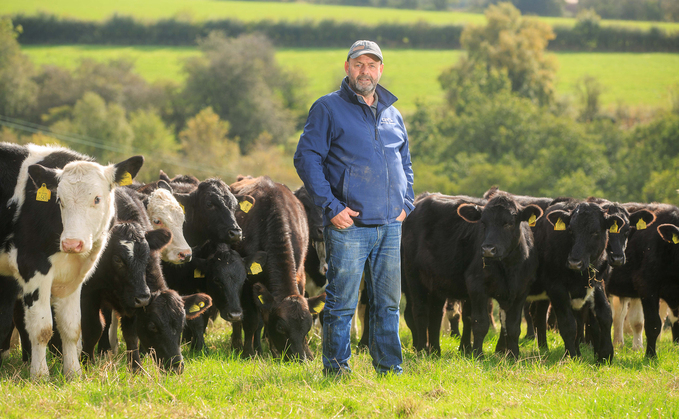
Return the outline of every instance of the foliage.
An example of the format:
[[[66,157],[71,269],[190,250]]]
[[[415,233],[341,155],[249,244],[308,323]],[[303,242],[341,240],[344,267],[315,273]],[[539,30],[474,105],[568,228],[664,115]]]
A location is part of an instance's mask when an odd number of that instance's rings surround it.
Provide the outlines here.
[[[20,26],[14,27],[10,18],[2,17],[0,21],[0,115],[13,115],[27,111],[35,104],[35,97],[36,85],[31,79],[34,70],[31,60],[21,52],[20,46],[16,39],[22,30]]]
[[[679,17],[679,7],[676,1],[672,0],[580,0],[578,3],[579,8],[595,10],[598,14],[607,19],[641,20],[650,21],[676,21]]]
[[[562,16],[565,4],[565,0],[509,0],[514,6],[524,14],[543,16]],[[499,3],[502,0],[472,0],[470,6],[476,10],[484,10],[490,5]]]
[[[296,93],[295,78],[286,75],[276,62],[273,47],[265,37],[256,35],[244,35],[238,38],[227,38],[217,32],[213,32],[199,44],[205,56],[188,60],[185,67],[187,78],[182,94],[190,110],[189,114],[195,113],[201,106],[210,106],[222,119],[229,121],[231,134],[239,143],[242,152],[247,152],[253,145],[258,137],[266,133],[273,135],[277,142],[284,141],[291,135],[301,116],[299,111],[304,106],[295,102],[300,98]]]

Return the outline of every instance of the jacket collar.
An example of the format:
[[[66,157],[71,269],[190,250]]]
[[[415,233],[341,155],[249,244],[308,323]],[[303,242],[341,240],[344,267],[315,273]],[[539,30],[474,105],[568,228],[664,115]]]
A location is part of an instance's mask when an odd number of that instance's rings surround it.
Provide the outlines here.
[[[398,98],[378,83],[376,87],[376,91],[378,96],[378,114],[383,109],[392,105],[398,100]],[[342,81],[340,89],[340,95],[344,97],[353,103],[360,104],[358,96],[351,88],[348,83],[347,76]]]

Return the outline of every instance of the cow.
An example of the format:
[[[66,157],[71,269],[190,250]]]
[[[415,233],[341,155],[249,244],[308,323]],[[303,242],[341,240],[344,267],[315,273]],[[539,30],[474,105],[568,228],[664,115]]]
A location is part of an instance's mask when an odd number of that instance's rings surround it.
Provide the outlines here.
[[[54,307],[55,315],[63,341],[63,370],[66,377],[79,376],[81,372],[77,344],[80,334],[80,292],[82,284],[91,274],[106,244],[114,215],[114,191],[117,185],[131,183],[143,163],[143,156],[136,156],[114,165],[101,166],[89,157],[61,147],[29,145],[25,146],[3,143],[0,148],[0,239],[2,246],[0,253],[0,275],[13,276],[21,285],[20,298],[25,308],[25,322],[32,349],[30,372],[32,378],[46,377],[49,373],[46,360],[46,348],[52,334],[52,316],[50,305]]]
[[[607,254],[608,233],[624,224],[624,220],[617,214],[607,214],[597,203],[569,200],[554,204],[548,207],[543,218],[536,224],[535,235],[536,246],[539,250],[539,265],[537,279],[532,288],[529,298],[536,300],[549,298],[559,326],[559,332],[564,342],[566,354],[572,357],[580,356],[580,350],[577,344],[577,330],[576,319],[573,311],[579,311],[589,303],[586,309],[591,310],[595,321],[593,343],[598,362],[611,362],[614,356],[611,335],[612,313],[603,285],[605,271],[609,269]],[[542,347],[546,347],[546,323],[538,320],[535,324],[537,330],[538,344]],[[539,312],[539,319],[546,318],[546,312]]]
[[[196,184],[184,182],[174,182],[170,179],[169,185],[173,191],[173,195],[185,211],[184,236],[191,247],[199,246],[209,240],[218,243],[234,244],[242,240],[242,231],[235,218],[235,213],[240,210],[240,206],[252,205],[252,197],[242,196],[234,196],[230,188],[221,179],[211,178]],[[161,187],[167,176],[163,179],[137,188],[137,192],[149,194]]]
[[[472,349],[474,356],[483,356],[483,341],[489,329],[488,298],[495,298],[500,304],[503,331],[496,350],[518,357],[518,334],[520,330],[522,308],[537,267],[537,256],[528,222],[533,222],[541,217],[542,211],[537,205],[518,206],[508,194],[499,193],[489,201],[464,197],[456,197],[432,194],[418,200],[415,209],[403,223],[402,253],[403,273],[407,287],[407,301],[411,302],[414,325],[413,337],[416,351],[428,350],[440,355],[439,335],[443,306],[446,298],[463,299],[470,306],[472,322],[465,322],[460,348],[463,352]],[[471,325],[474,337],[473,347],[471,340],[467,325]]]
[[[263,252],[259,252],[250,260],[246,261],[234,250],[224,243],[213,243],[209,241],[195,251],[193,260],[183,265],[176,265],[163,263],[163,270],[168,286],[182,295],[204,292],[212,298],[212,307],[206,312],[191,320],[187,320],[183,340],[191,342],[192,349],[200,351],[204,349],[204,333],[207,326],[208,319],[220,314],[223,319],[229,322],[236,322],[242,320],[243,314],[241,299],[242,290],[247,277],[249,267],[254,263],[265,266],[267,255]]]
[[[651,204],[647,205],[625,204],[627,209],[644,208],[655,214],[655,220],[651,226],[645,221],[636,223],[635,231],[629,239],[626,253],[627,263],[614,269],[607,288],[611,294],[625,298],[640,298],[643,310],[644,326],[646,337],[646,356],[650,358],[657,357],[656,345],[662,326],[662,322],[659,314],[659,302],[661,298],[666,302],[672,312],[676,314],[679,307],[679,282],[677,278],[679,254],[679,208],[666,204]],[[677,326],[675,321],[673,327],[673,336]]]
[[[304,207],[307,218],[309,229],[309,242],[307,250],[307,255],[305,259],[305,273],[307,278],[306,287],[307,292],[312,296],[319,295],[323,290],[327,282],[326,277],[327,268],[324,238],[323,231],[322,210],[314,203],[312,198],[304,186],[302,186],[293,192],[294,194]]]
[[[237,213],[238,224],[242,227],[244,240],[233,247],[246,259],[262,251],[267,253],[267,263],[260,273],[250,275],[243,290],[243,329],[245,337],[242,355],[246,357],[254,356],[256,350],[255,337],[259,322],[258,311],[264,321],[271,350],[275,357],[282,357],[286,359],[305,360],[313,357],[308,347],[306,336],[312,326],[312,315],[321,311],[325,301],[325,293],[312,298],[304,298],[305,284],[304,263],[309,240],[308,225],[303,205],[286,186],[273,181],[267,176],[255,178],[240,178],[230,186],[236,195],[253,197],[253,206]]]

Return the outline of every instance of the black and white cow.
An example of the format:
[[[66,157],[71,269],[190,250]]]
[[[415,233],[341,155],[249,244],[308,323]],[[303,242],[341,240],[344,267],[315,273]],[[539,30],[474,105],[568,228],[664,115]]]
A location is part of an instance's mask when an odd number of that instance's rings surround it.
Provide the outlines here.
[[[25,308],[25,321],[32,348],[30,373],[32,378],[45,377],[49,373],[46,360],[46,347],[52,335],[52,305],[63,342],[63,372],[68,377],[81,375],[77,342],[80,337],[80,293],[82,284],[92,272],[106,244],[114,215],[114,192],[116,185],[130,183],[143,164],[143,157],[137,156],[114,165],[102,166],[85,156],[64,148],[31,145],[25,146],[3,143],[0,148],[0,239],[2,246],[0,253],[0,274],[17,278],[21,287],[21,300]]]

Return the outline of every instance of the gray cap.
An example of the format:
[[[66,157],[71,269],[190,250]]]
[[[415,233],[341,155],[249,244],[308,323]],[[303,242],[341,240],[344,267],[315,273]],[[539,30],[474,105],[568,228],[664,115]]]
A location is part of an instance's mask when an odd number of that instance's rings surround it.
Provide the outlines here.
[[[348,54],[347,59],[352,58],[356,58],[362,55],[367,54],[372,54],[378,57],[380,61],[384,62],[383,61],[382,53],[380,47],[375,42],[367,40],[359,40],[354,43],[351,47]]]

